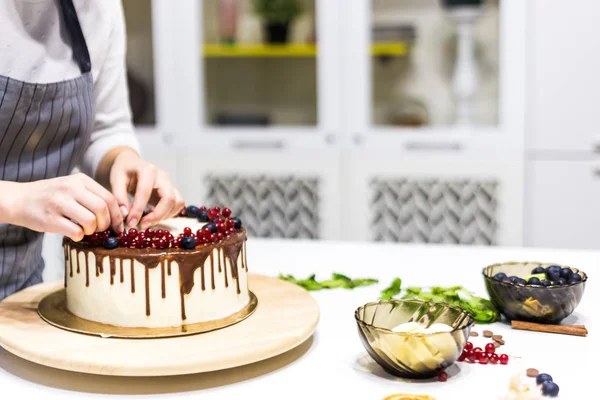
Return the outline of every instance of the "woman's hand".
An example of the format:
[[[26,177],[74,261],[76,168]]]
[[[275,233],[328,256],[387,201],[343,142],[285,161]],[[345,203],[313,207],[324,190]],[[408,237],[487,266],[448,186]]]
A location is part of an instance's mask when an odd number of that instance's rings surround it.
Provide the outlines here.
[[[82,173],[55,178],[25,183],[9,182],[1,182],[1,190],[5,193],[0,205],[0,221],[11,224],[25,227],[38,232],[49,232],[61,234],[70,238],[75,241],[80,241],[86,235],[105,230],[110,227],[117,232],[123,231],[124,227],[122,215],[115,197],[107,190],[88,176]]]
[[[110,186],[114,195],[126,218],[127,227],[133,227],[139,224],[141,229],[145,229],[160,222],[161,220],[175,216],[181,211],[185,204],[181,195],[171,182],[166,172],[141,159],[137,153],[132,150],[123,149],[115,157],[110,168],[109,177]],[[142,218],[144,210],[148,204],[155,206],[152,210]],[[130,207],[129,194],[133,194],[133,202]]]

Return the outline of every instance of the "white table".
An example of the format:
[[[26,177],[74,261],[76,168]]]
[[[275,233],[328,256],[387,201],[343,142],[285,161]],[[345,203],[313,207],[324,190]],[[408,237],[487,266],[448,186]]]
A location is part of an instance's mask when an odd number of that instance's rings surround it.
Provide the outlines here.
[[[381,399],[392,393],[423,393],[442,399],[495,399],[507,386],[509,377],[520,370],[533,367],[553,375],[561,390],[560,399],[597,398],[593,378],[597,378],[592,367],[598,364],[598,337],[593,325],[600,305],[595,278],[600,258],[600,252],[538,249],[433,246],[386,244],[264,240],[250,239],[248,254],[250,272],[273,276],[283,273],[303,277],[316,272],[318,278],[326,278],[336,271],[355,277],[375,277],[381,281],[378,285],[349,291],[344,289],[312,292],[321,307],[321,319],[314,337],[290,353],[249,366],[206,374],[158,378],[132,378],[91,376],[47,368],[20,359],[0,348],[0,385],[3,399],[23,398],[30,395],[43,399],[96,398],[127,398],[137,397],[199,399],[244,399],[251,398],[274,399]],[[461,284],[480,295],[486,295],[480,269],[492,263],[519,260],[539,261],[565,264],[585,270],[590,277],[582,302],[567,322],[585,324],[589,331],[588,337],[579,337],[512,330],[507,323],[495,323],[488,328],[507,339],[501,351],[520,357],[506,366],[458,363],[449,368],[450,376],[447,382],[410,382],[387,375],[368,357],[358,337],[353,313],[358,306],[378,298],[380,291],[396,276],[402,277],[404,285],[421,286]]]

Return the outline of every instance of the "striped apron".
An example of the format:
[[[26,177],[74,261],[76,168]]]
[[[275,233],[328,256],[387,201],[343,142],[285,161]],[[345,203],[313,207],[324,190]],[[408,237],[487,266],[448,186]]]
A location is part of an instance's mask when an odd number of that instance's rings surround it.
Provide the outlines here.
[[[22,182],[27,182],[67,175],[79,161],[89,141],[93,119],[93,83],[90,58],[86,42],[72,0],[60,0],[62,19],[70,38],[74,61],[78,64],[82,75],[73,79],[45,84],[22,82],[0,74],[0,180]],[[42,282],[44,263],[41,255],[43,234],[19,226],[0,224],[0,300],[29,286]]]

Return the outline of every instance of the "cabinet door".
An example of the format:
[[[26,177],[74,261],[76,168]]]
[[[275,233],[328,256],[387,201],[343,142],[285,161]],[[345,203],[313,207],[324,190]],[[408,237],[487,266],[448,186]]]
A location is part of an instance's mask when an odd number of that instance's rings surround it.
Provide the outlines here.
[[[399,157],[395,154],[364,150],[351,153],[343,162],[344,203],[343,214],[343,231],[347,239],[420,243],[436,243],[470,245],[520,245],[522,241],[522,162],[517,158],[491,156],[469,157],[462,155],[428,155],[424,154]]]
[[[532,17],[533,51],[531,59],[530,75],[533,82],[531,103],[533,136],[529,146],[535,150],[543,150],[590,151],[599,144],[600,134],[600,114],[598,110],[600,103],[600,35],[598,35],[598,22],[600,18],[600,3],[596,0],[575,0],[567,2],[538,0],[531,2],[533,9]]]
[[[529,203],[527,208],[530,216],[526,222],[527,244],[542,247],[586,248],[600,249],[600,236],[597,231],[600,224],[600,164],[593,161],[538,161],[530,161],[530,183],[527,187]]]
[[[182,157],[178,161],[180,169],[185,172],[187,181],[182,187],[182,193],[188,204],[227,207],[231,208],[235,215],[241,218],[251,237],[302,239],[336,239],[340,238],[339,175],[339,153],[333,150],[319,151],[229,151],[211,151],[200,155],[193,151],[182,152]]]

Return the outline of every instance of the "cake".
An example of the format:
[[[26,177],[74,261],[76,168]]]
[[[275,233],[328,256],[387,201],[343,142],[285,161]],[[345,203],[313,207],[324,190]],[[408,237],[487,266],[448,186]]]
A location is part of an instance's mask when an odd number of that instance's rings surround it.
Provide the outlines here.
[[[110,231],[95,233],[78,242],[64,237],[66,306],[68,311],[82,319],[119,327],[138,328],[169,328],[223,319],[236,314],[246,307],[250,300],[247,278],[246,244],[247,238],[246,231],[239,218],[232,217],[230,209],[188,206],[177,216],[163,221],[158,225],[143,232],[131,229],[118,235]]]

